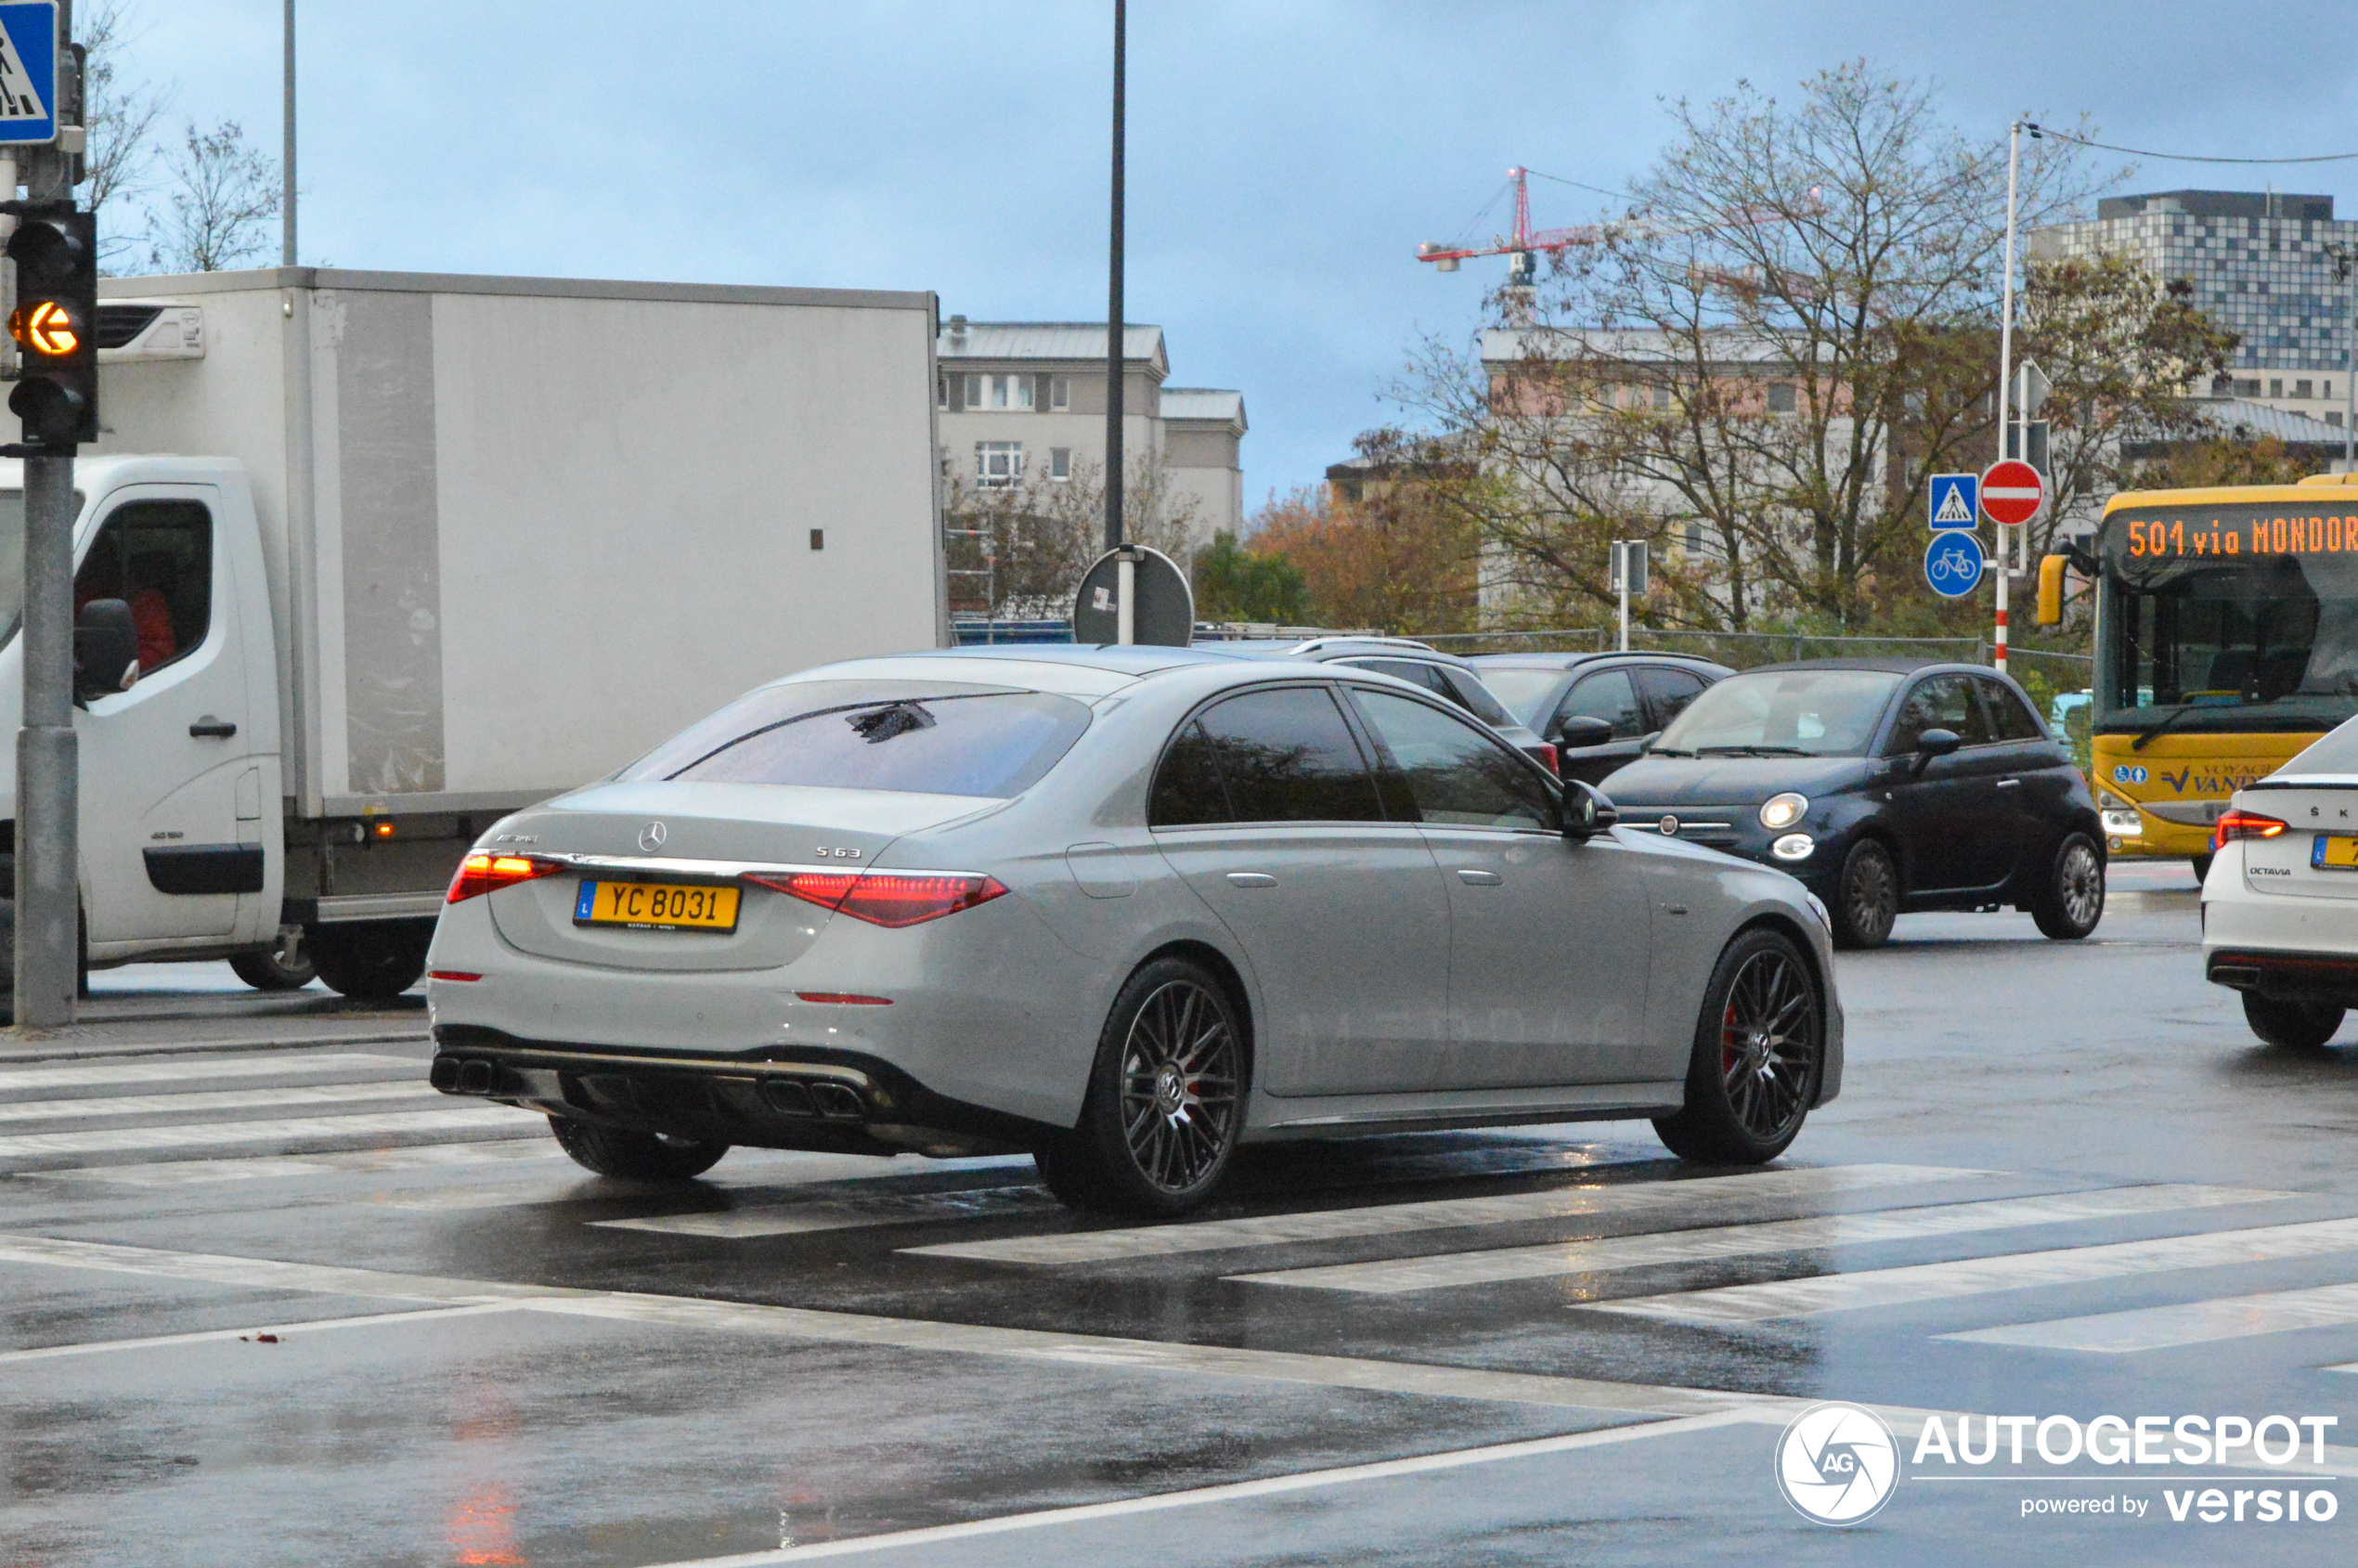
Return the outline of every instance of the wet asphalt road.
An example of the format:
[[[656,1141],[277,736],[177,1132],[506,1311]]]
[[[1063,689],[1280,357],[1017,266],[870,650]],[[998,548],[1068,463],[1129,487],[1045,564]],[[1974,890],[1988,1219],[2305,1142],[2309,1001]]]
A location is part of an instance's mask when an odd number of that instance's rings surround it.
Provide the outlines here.
[[[2347,1562],[2358,1535],[2358,1047],[2302,1057],[2257,1046],[2231,997],[2200,981],[2193,880],[2181,867],[2122,865],[2096,940],[2053,945],[2016,914],[1905,918],[1891,949],[1842,960],[1851,1052],[1846,1088],[1771,1173],[1694,1172],[1671,1161],[1643,1122],[1294,1147],[1248,1160],[1222,1204],[1186,1225],[1134,1230],[1070,1220],[1032,1184],[1029,1160],[887,1161],[739,1151],[689,1190],[628,1187],[579,1173],[528,1117],[425,1094],[416,1010],[356,1017],[322,1002],[199,999],[211,1040],[329,1035],[333,1044],[0,1061],[0,1565],[285,1563],[647,1564],[843,1557],[858,1564],[2169,1562]],[[2296,1463],[2260,1468],[2248,1451],[2199,1465],[1909,1462],[1879,1514],[1846,1531],[1808,1523],[1781,1497],[1773,1468],[1781,1429],[1820,1399],[1875,1406],[1912,1462],[1925,1414],[1993,1416],[2335,1418]],[[155,971],[99,979],[124,1038],[148,1046],[175,1032]],[[2213,1484],[2243,1521],[2171,1520],[2172,1501]],[[2261,1513],[2287,1487],[2304,1497],[2298,1522]],[[2043,1512],[2074,1498],[2112,1511]]]

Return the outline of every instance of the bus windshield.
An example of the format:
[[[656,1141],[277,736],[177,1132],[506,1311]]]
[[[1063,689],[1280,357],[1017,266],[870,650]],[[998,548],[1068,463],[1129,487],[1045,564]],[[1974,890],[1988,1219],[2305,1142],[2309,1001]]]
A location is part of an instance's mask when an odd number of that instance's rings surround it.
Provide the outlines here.
[[[2327,729],[2358,712],[2358,507],[2347,516],[2317,505],[2247,504],[2125,509],[2105,519],[2099,542],[2104,574],[2097,678],[2098,728],[2145,731],[2166,723],[2172,732]]]

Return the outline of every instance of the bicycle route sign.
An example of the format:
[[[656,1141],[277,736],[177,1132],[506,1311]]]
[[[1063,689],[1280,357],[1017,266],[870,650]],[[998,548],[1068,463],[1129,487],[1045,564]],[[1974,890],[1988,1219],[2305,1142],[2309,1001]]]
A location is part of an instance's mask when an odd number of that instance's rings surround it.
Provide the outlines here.
[[[1924,575],[1929,585],[1938,593],[1951,599],[1962,598],[1975,591],[1980,584],[1985,571],[1985,554],[1977,534],[1950,529],[1936,533],[1929,541],[1924,559]]]

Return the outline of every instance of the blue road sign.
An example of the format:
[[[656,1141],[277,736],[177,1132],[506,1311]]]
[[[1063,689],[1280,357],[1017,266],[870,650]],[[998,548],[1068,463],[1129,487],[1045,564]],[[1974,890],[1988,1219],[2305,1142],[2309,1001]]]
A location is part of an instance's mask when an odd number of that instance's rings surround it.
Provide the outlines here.
[[[1944,473],[1930,476],[1927,506],[1930,527],[1937,532],[1949,529],[1978,529],[1977,498],[1978,475],[1972,473]]]
[[[1976,590],[1983,577],[1985,555],[1977,534],[1947,530],[1935,534],[1927,546],[1924,569],[1930,587],[1947,598],[1961,598]]]
[[[0,5],[0,144],[47,144],[58,136],[57,6],[54,0],[24,0]]]

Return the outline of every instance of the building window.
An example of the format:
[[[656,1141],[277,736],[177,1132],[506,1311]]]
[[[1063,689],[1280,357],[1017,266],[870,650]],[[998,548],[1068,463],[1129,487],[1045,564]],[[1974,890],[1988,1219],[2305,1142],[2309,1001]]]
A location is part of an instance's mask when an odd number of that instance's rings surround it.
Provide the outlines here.
[[[2342,412],[2339,410],[2329,410],[2325,415],[2325,422],[2331,426],[2339,427],[2342,423]]]
[[[937,378],[937,408],[945,410],[949,408],[949,382],[947,376]]]
[[[1056,482],[1065,482],[1070,479],[1070,449],[1066,447],[1053,447],[1050,454],[1049,478]]]
[[[979,442],[976,444],[977,464],[977,481],[979,486],[989,488],[1012,486],[1021,478],[1024,461],[1022,445],[1016,442]]]
[[[2303,399],[2311,398],[2313,395],[2312,380],[2296,380],[2294,386],[2294,397]]]
[[[1796,411],[1796,393],[1794,384],[1782,382],[1774,382],[1768,387],[1767,403],[1769,412],[1791,413]]]
[[[1052,411],[1067,411],[1069,408],[1069,379],[1064,376],[1051,376],[1050,381],[1049,399]]]
[[[1011,402],[1013,407],[1026,411],[1035,408],[1035,378],[1030,373],[1006,377],[1011,386]]]
[[[1652,390],[1652,407],[1657,410],[1667,410],[1670,406],[1670,390],[1667,385],[1657,383]]]
[[[987,378],[978,374],[966,374],[964,378],[963,407],[968,410],[982,408],[984,398],[983,384]]]
[[[2271,398],[2280,398],[2284,395],[2283,389],[2283,381],[2279,378],[2270,378],[2268,384],[2268,391],[2267,395]]]
[[[2259,396],[2261,390],[2261,381],[2257,378],[2238,379],[2235,384],[2235,390],[2238,395],[2247,396]]]
[[[1688,522],[1684,527],[1684,551],[1691,555],[1701,555],[1704,547],[1704,527],[1700,522]]]

